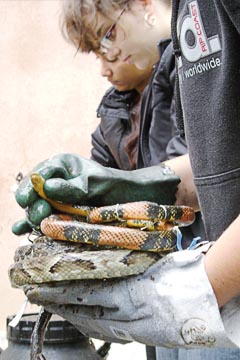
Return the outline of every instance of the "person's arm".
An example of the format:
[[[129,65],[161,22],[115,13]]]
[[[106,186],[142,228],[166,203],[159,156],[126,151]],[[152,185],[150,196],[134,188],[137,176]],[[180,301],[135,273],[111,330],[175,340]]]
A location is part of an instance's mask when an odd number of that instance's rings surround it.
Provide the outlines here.
[[[205,269],[217,299],[219,307],[224,305],[234,297],[240,294],[240,215],[233,222],[225,231],[207,253],[205,259]]]
[[[199,207],[198,202],[195,186],[193,181],[193,177],[192,170],[188,154],[186,154],[164,162],[165,165],[170,167],[175,173],[175,174],[179,176],[181,180],[180,184],[178,185],[178,189],[176,195],[176,200],[175,205],[187,205],[193,207],[195,211],[199,211]]]
[[[238,216],[236,220],[230,225],[207,253],[205,260],[205,269],[217,299],[219,307],[223,306],[225,304],[235,296],[240,294],[240,216]],[[189,157],[188,155],[184,155],[165,162],[181,179],[181,182],[178,186],[178,190],[176,194],[177,199],[176,204],[183,205],[183,204],[191,206],[196,210],[198,210],[198,205]]]

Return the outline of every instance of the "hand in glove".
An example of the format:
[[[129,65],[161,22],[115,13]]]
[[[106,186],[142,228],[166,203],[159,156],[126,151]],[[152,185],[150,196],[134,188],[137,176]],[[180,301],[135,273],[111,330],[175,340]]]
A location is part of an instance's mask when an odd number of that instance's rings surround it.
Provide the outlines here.
[[[46,181],[44,187],[44,191],[49,198],[66,203],[94,206],[100,206],[135,201],[146,200],[163,204],[173,204],[175,201],[175,194],[177,186],[180,181],[179,177],[169,172],[166,168],[159,166],[132,171],[126,171],[103,167],[103,166],[91,160],[86,159],[74,154],[59,154],[41,163],[31,171],[34,173],[39,173]],[[20,206],[27,209],[27,221],[16,224],[13,228],[13,232],[19,235],[27,231],[29,226],[39,225],[43,218],[50,215],[51,211],[50,205],[44,200],[39,198],[34,189],[29,176],[27,176],[21,184],[16,192],[16,199]]]
[[[181,347],[196,347],[203,346],[220,347],[235,346],[227,337],[221,319],[216,300],[204,269],[204,256],[202,252],[207,251],[209,244],[192,251],[187,250],[168,255],[149,268],[143,275],[133,276],[123,280],[115,279],[103,281],[99,280],[72,282],[50,286],[27,286],[25,292],[30,301],[44,306],[47,311],[58,314],[69,321],[81,332],[88,336],[112,342],[127,342],[132,340],[154,346]]]

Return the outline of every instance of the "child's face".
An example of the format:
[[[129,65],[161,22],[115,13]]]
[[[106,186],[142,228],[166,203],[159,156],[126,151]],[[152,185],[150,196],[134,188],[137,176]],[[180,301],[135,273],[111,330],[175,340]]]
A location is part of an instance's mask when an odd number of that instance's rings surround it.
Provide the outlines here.
[[[119,10],[112,12],[111,17],[112,20],[106,18],[102,15],[98,13],[98,26],[100,30],[103,47],[101,48],[102,54],[108,61],[118,60],[128,64],[133,64],[140,69],[143,69],[155,63],[157,58],[157,42],[163,37],[168,36],[166,29],[166,22],[162,21],[158,21],[156,26],[149,26],[146,24],[145,17],[147,11],[140,1],[131,2],[131,9],[128,8],[123,12]],[[166,8],[159,4],[158,7],[162,6],[155,17],[157,18],[160,12],[163,19],[166,12]],[[108,40],[105,47],[104,37],[107,33]]]
[[[156,60],[157,45],[154,41],[155,53],[148,51],[148,42],[152,43],[151,33],[146,27],[144,20],[144,13],[140,6],[138,11],[132,12],[132,10],[126,10],[118,20],[113,30],[109,39],[111,42],[111,47],[107,49],[102,49],[102,54],[111,61],[116,59],[127,64],[133,64],[142,69],[149,66],[150,63],[153,63],[152,59]],[[98,25],[101,30],[102,39],[119,16],[119,10],[111,15],[112,21],[103,17],[103,16],[99,14],[98,19]]]
[[[135,89],[140,92],[142,92],[144,88],[148,83],[151,75],[153,63],[149,66],[142,69],[137,68],[134,64],[128,64],[127,62],[123,62],[119,60],[112,62],[107,61],[105,57],[98,55],[99,60],[101,65],[101,75],[107,78],[110,83],[119,91],[125,91]]]

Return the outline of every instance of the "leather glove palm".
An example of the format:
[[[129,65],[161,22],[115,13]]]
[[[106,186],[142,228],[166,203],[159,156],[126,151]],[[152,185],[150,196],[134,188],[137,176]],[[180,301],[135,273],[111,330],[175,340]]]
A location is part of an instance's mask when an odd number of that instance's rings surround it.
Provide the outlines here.
[[[105,167],[93,161],[74,154],[59,154],[41,163],[31,171],[42,175],[46,180],[44,188],[46,194],[49,198],[60,201],[64,203],[68,203],[92,206],[100,206],[133,201],[146,200],[156,202],[163,204],[173,204],[175,200],[175,194],[177,186],[180,181],[179,177],[167,171],[165,167],[157,166],[149,168],[132,171],[124,171]],[[38,225],[44,217],[50,215],[51,209],[49,205],[44,200],[40,200],[34,190],[29,176],[28,175],[20,185],[15,195],[16,199],[20,206],[27,209],[28,216],[30,225]],[[13,230],[17,235],[24,231],[16,226]]]

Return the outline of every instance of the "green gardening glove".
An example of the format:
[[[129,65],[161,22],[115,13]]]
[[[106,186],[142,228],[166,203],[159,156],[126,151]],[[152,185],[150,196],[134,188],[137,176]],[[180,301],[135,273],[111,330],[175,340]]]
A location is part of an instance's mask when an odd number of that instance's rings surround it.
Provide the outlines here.
[[[38,173],[42,175],[46,181],[44,186],[44,190],[48,198],[70,204],[75,204],[93,206],[99,206],[110,205],[135,201],[149,201],[156,202],[160,204],[173,204],[175,201],[175,194],[180,178],[166,168],[159,165],[133,171],[126,171],[109,168],[104,167],[92,160],[89,160],[75,154],[60,154],[44,161],[34,168],[31,173]],[[13,228],[13,232],[17,234],[24,233],[28,226],[33,227],[39,225],[42,219],[51,213],[51,207],[46,201],[39,198],[34,189],[29,176],[27,176],[20,185],[15,194],[16,200],[20,206],[26,209],[27,213],[27,219],[24,224],[27,227],[16,225]]]

